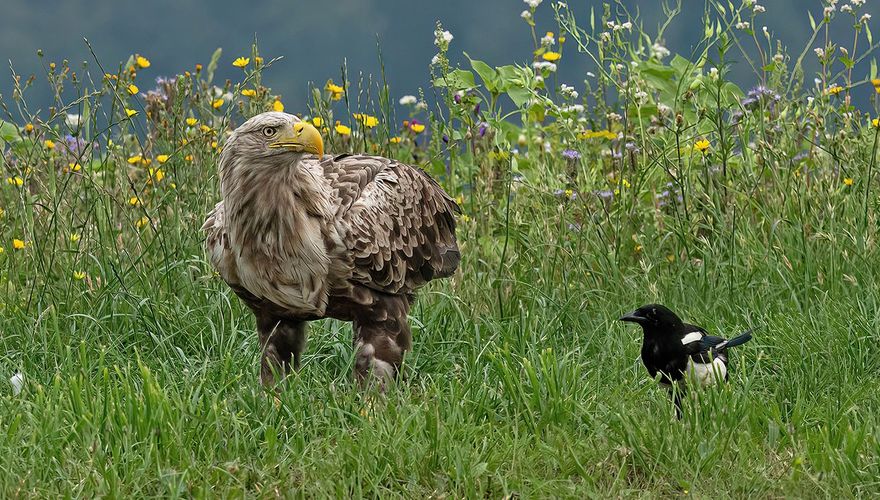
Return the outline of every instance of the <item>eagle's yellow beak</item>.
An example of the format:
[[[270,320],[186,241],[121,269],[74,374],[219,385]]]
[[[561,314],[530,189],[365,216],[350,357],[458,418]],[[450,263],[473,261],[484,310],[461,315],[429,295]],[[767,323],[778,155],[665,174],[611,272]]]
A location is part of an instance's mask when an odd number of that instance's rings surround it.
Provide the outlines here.
[[[295,152],[304,152],[314,154],[321,158],[324,152],[323,143],[320,132],[311,124],[303,121],[295,123],[290,132],[283,131],[277,140],[269,145],[273,148],[287,148]]]

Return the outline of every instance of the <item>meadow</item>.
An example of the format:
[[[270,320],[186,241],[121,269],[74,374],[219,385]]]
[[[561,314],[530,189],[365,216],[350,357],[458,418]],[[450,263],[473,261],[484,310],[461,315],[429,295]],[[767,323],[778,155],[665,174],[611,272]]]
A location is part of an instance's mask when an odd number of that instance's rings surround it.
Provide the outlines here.
[[[43,75],[15,77],[16,92],[0,97],[0,312],[0,493],[1,497],[551,497],[844,498],[880,496],[880,266],[877,165],[880,88],[864,1],[828,4],[809,18],[810,45],[788,50],[772,38],[772,5],[707,1],[702,42],[689,54],[671,54],[658,33],[616,3],[578,20],[561,2],[525,1],[522,30],[534,40],[533,64],[492,67],[476,58],[458,68],[450,65],[449,54],[466,50],[438,23],[432,87],[417,96],[393,95],[381,76],[341,74],[314,87],[310,109],[292,110],[260,80],[277,55],[215,53],[212,59],[155,83],[137,77],[161,54],[137,54],[117,65],[45,60]],[[463,209],[457,225],[463,260],[455,278],[430,284],[411,313],[415,347],[406,359],[403,380],[385,394],[359,390],[351,375],[353,354],[350,325],[329,320],[312,324],[302,371],[292,376],[277,396],[258,385],[259,347],[252,316],[207,263],[199,226],[219,198],[215,163],[226,135],[249,116],[271,109],[297,113],[321,128],[328,153],[369,152],[420,165],[437,178]],[[730,384],[691,395],[679,422],[664,391],[648,377],[638,357],[642,333],[616,321],[622,313],[648,302],[662,302],[714,333],[729,336],[756,326],[755,340],[735,350]],[[579,82],[557,82],[555,69],[577,58],[589,58],[596,68]],[[56,92],[52,106],[38,110],[28,104],[29,91],[47,82]],[[728,79],[731,63],[754,68],[754,87],[741,88]],[[852,37],[835,41],[828,36],[829,22],[852,23]],[[214,81],[218,64],[241,68],[240,81]],[[537,32],[536,19],[555,20],[553,33]],[[804,71],[806,60],[820,62],[817,74]],[[857,107],[853,101],[858,92],[871,97]],[[668,5],[670,20],[682,6]]]

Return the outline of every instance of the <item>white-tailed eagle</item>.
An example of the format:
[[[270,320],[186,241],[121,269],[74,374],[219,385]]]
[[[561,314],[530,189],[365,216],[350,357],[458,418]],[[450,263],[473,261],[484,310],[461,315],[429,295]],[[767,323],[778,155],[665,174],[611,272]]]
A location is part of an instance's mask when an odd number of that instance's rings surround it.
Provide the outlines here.
[[[432,279],[451,276],[459,265],[460,255],[455,236],[455,214],[460,208],[424,170],[383,157],[355,155],[324,156],[321,135],[314,126],[286,113],[267,112],[251,118],[232,133],[222,149],[219,170],[222,199],[210,213],[202,228],[207,234],[206,246],[211,262],[228,285],[253,310],[262,347],[261,380],[266,385],[273,385],[277,376],[299,368],[306,337],[306,321],[329,318],[353,322],[356,355],[354,371],[360,381],[372,373],[382,381],[397,374],[405,352],[411,348],[411,334],[407,316],[416,291]]]

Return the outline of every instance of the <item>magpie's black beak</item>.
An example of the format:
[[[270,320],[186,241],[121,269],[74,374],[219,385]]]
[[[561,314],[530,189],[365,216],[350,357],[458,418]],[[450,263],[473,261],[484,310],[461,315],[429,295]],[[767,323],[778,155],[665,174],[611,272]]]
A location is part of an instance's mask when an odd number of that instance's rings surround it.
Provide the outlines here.
[[[645,317],[638,315],[636,311],[632,311],[619,318],[619,321],[627,322],[631,322],[641,324],[647,321]]]

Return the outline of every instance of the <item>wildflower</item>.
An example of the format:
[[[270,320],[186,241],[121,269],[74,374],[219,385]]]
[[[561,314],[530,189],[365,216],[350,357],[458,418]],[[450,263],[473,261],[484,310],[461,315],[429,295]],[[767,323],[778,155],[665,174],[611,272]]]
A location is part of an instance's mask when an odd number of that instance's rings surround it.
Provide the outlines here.
[[[65,122],[66,126],[72,129],[77,129],[81,125],[82,119],[81,115],[68,113],[65,116]]]
[[[22,177],[15,176],[7,178],[7,183],[15,186],[20,187],[23,185],[23,181]]]
[[[213,149],[217,149],[219,144],[218,143],[217,141],[212,141],[211,144],[211,148]]]
[[[135,155],[133,156],[132,156],[127,159],[127,163],[128,163],[132,165],[143,162],[143,157],[140,155]]]
[[[426,129],[425,125],[420,123],[416,121],[412,121],[414,122],[410,124],[410,129],[417,134],[421,133]]]
[[[273,111],[279,112],[283,112],[284,111],[284,107],[283,103],[279,100],[275,100],[273,103]]]
[[[347,136],[351,134],[351,128],[347,126],[338,123],[335,125],[335,129],[338,134],[345,136]]]
[[[532,17],[531,11],[525,10],[521,12],[520,17],[523,19],[527,21],[531,19]]]
[[[454,37],[449,31],[443,31],[437,30],[435,33],[435,45],[440,46],[443,44],[447,45],[452,41]]]
[[[0,254],[2,254],[6,251],[5,250],[1,245],[0,247]]]
[[[190,117],[185,120],[185,121],[188,126],[195,126],[198,122],[198,120],[196,118]]]
[[[243,68],[245,67],[250,63],[250,59],[245,57],[238,57],[233,61],[232,65],[239,68]]]
[[[69,241],[72,243],[77,243],[81,238],[81,236],[77,233],[71,233],[69,236]]]
[[[552,51],[548,51],[543,54],[542,57],[545,61],[552,62],[558,61],[562,57],[561,53]]]
[[[162,155],[157,155],[156,159],[159,164],[163,164],[167,162],[169,158],[169,155],[161,154]]]
[[[259,56],[256,56],[255,59],[255,64],[258,65],[262,65],[264,61],[263,57]]]
[[[48,139],[44,141],[44,145],[46,148],[51,150],[55,148],[55,142],[51,140]]]
[[[344,87],[334,84],[332,80],[328,80],[325,85],[325,89],[330,95],[331,100],[338,101],[343,97],[344,93]]]
[[[131,196],[128,201],[129,205],[134,206],[136,206],[140,204],[140,201],[137,196]]]
[[[542,37],[541,41],[541,45],[549,47],[555,44],[555,40],[554,33],[548,31],[544,37]]]
[[[212,103],[212,106],[214,109],[218,109],[223,106],[225,100],[221,98],[217,98],[219,99],[215,99]]]
[[[254,89],[245,89],[241,90],[241,95],[251,98],[255,97],[256,95],[256,90]]]
[[[374,116],[356,113],[352,116],[362,124],[368,128],[373,128],[377,126],[379,122],[378,118]]]
[[[192,162],[194,160],[194,156],[191,154],[184,156],[184,160],[188,162]]]
[[[165,176],[164,171],[160,169],[156,169],[150,168],[148,171],[149,179],[156,182],[160,182]]]
[[[525,4],[526,4],[532,9],[536,9],[542,2],[542,0],[523,0]]]
[[[847,186],[853,186],[854,182],[854,179],[848,177],[843,179],[843,183]]]
[[[667,48],[659,43],[655,42],[651,48],[651,55],[657,59],[661,60],[670,55],[671,53]]]
[[[28,243],[22,240],[18,239],[13,239],[13,248],[16,250],[22,250],[26,247]]]
[[[828,95],[834,95],[838,94],[844,90],[840,85],[834,84],[833,85],[826,89],[825,92]]]
[[[694,145],[694,149],[704,154],[706,154],[710,147],[710,144],[708,140],[704,139],[699,139]]]
[[[622,183],[623,187],[627,189],[631,188],[631,184],[626,178],[622,179]]]
[[[139,89],[136,85],[132,83],[127,86],[127,90],[130,95],[134,95],[138,93]]]
[[[72,162],[68,164],[68,170],[72,172],[77,172],[81,171],[81,164]]]
[[[144,216],[137,221],[136,222],[136,226],[139,230],[149,224],[149,220],[148,217]]]
[[[668,256],[667,254],[666,260],[670,263],[674,263],[675,261],[676,260],[674,255],[673,254],[669,254]]]
[[[24,127],[24,131],[27,133],[29,133],[33,132],[34,128],[34,125],[31,123],[27,123]]]
[[[397,136],[393,137],[392,136],[389,140],[390,143],[394,144],[398,144],[402,141],[401,137]]]
[[[406,106],[415,104],[419,101],[418,100],[415,96],[411,95],[404,95],[406,96],[401,97],[398,104]]]
[[[471,217],[466,214],[461,214],[460,217],[460,221],[463,223],[467,223],[471,221],[472,220]]]
[[[209,133],[213,132],[211,128],[206,125],[201,125],[200,127],[200,131],[205,134],[209,134]]]
[[[562,151],[562,155],[565,159],[574,161],[580,159],[580,155],[578,151],[569,149]]]
[[[148,59],[140,55],[136,55],[136,64],[141,68],[146,68],[150,67],[151,63]]]
[[[82,280],[85,278],[86,274],[84,271],[74,271],[72,275],[75,280]]]
[[[880,129],[880,119],[876,118],[874,119],[873,119],[871,123],[872,123],[873,127]]]
[[[312,118],[312,124],[316,127],[321,127],[323,124],[323,119],[320,117],[317,116]]]

